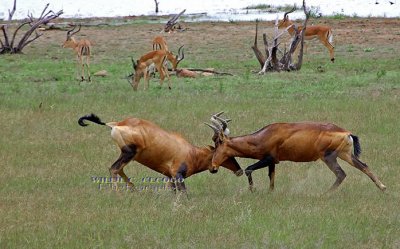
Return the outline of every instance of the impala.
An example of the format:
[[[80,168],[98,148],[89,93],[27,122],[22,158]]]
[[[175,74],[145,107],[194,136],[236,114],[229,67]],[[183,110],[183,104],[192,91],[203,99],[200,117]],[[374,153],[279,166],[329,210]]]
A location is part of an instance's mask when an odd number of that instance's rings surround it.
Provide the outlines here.
[[[77,69],[78,71],[80,66],[81,68],[81,80],[84,81],[85,79],[84,74],[85,64],[87,68],[88,80],[89,81],[91,81],[90,70],[90,66],[91,46],[91,42],[87,39],[82,39],[78,41],[73,37],[73,35],[79,32],[81,28],[80,24],[79,27],[77,31],[74,31],[76,27],[76,24],[72,29],[67,31],[67,38],[65,42],[63,43],[62,47],[65,48],[72,48],[75,52],[77,56]]]
[[[281,161],[304,162],[309,162],[321,159],[336,176],[336,180],[329,190],[335,190],[347,176],[337,161],[338,157],[369,176],[379,189],[383,191],[387,188],[370,170],[368,166],[359,159],[361,149],[358,137],[354,135],[349,131],[330,123],[305,122],[295,123],[276,123],[268,125],[257,131],[249,135],[234,137],[229,137],[224,131],[227,126],[227,121],[218,116],[214,115],[212,117],[213,125],[207,124],[218,134],[218,138],[214,138],[216,150],[213,155],[212,164],[213,170],[217,171],[220,164],[230,157],[240,157],[258,159],[258,162],[246,168],[245,172],[248,178],[250,190],[253,188],[252,171],[269,166],[270,189],[273,190],[274,186],[275,172],[275,165]],[[221,124],[216,123],[217,119]]]
[[[144,77],[145,85],[144,89],[147,89],[149,85],[149,67],[153,64],[156,69],[160,74],[160,85],[162,85],[166,75],[168,79],[168,86],[171,90],[171,84],[169,74],[167,69],[165,65],[165,62],[167,58],[167,52],[164,50],[154,50],[142,56],[136,63],[132,59],[133,67],[135,72],[132,81],[131,85],[132,85],[134,91],[136,91],[141,78]]]
[[[178,65],[184,58],[183,44],[178,50],[178,55],[174,56],[172,52],[164,50],[155,50],[148,53],[142,56],[136,63],[132,60],[133,66],[135,73],[132,79],[132,88],[136,91],[141,78],[144,77],[145,83],[145,90],[149,85],[149,74],[153,72],[155,68],[160,74],[160,85],[162,85],[164,80],[165,76],[167,76],[169,89],[171,89],[171,84],[167,67],[167,60],[171,62],[173,71],[176,71]]]
[[[331,28],[327,26],[317,25],[313,25],[315,26],[307,26],[305,31],[304,38],[307,40],[315,39],[317,38],[328,50],[330,54],[331,61],[334,62],[335,58],[334,57],[334,46],[332,45],[333,41],[333,34]],[[283,29],[288,27],[291,26],[288,30],[289,34],[293,37],[296,33],[295,29],[292,25],[293,25],[293,22],[289,20],[288,14],[293,12],[296,8],[294,7],[293,9],[288,12],[284,12],[284,18],[278,22],[278,27],[279,29]],[[302,26],[298,26],[298,31],[301,31],[303,27]]]
[[[175,179],[178,190],[187,191],[183,179],[200,172],[208,170],[215,174],[211,169],[211,164],[212,156],[215,150],[214,147],[209,146],[205,147],[198,147],[194,146],[188,142],[179,134],[166,131],[155,124],[147,120],[136,118],[128,118],[119,122],[113,122],[103,123],[97,115],[93,114],[82,116],[78,121],[79,125],[84,126],[88,125],[83,121],[87,120],[102,125],[107,126],[111,128],[111,136],[121,151],[120,157],[113,163],[109,170],[114,182],[119,174],[130,187],[134,187],[122,169],[131,161],[136,161],[145,166],[170,178]],[[230,158],[220,164],[239,176],[244,172],[234,158]],[[171,185],[174,189],[174,184]]]
[[[156,36],[156,38],[155,36],[152,43],[153,45],[153,50],[163,50],[168,51],[168,47],[166,42],[164,38],[165,37],[160,36]]]

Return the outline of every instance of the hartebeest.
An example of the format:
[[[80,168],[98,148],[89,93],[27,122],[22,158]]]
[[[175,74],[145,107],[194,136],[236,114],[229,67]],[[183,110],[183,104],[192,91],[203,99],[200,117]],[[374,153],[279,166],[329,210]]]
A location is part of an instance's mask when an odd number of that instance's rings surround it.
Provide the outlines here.
[[[97,115],[93,114],[82,116],[78,121],[79,125],[86,126],[85,120],[110,127],[112,139],[116,142],[121,151],[120,157],[113,164],[109,170],[113,179],[120,175],[129,186],[134,187],[122,169],[131,161],[136,161],[168,177],[176,179],[177,186],[178,190],[186,190],[183,179],[195,174],[209,169],[211,173],[217,173],[211,169],[211,162],[214,151],[214,147],[198,147],[194,146],[185,140],[181,135],[172,132],[168,132],[151,122],[143,119],[135,118],[128,118],[119,122],[115,122],[103,123]],[[237,162],[234,158],[230,158],[221,163],[222,166],[232,171],[238,176],[244,173]]]
[[[78,41],[73,37],[73,35],[79,32],[81,28],[80,24],[79,27],[77,31],[74,31],[76,27],[76,24],[72,29],[67,31],[67,36],[66,40],[61,47],[66,48],[72,48],[75,52],[77,56],[77,67],[78,71],[80,66],[81,68],[81,80],[83,81],[85,80],[84,69],[86,64],[86,68],[87,66],[88,81],[91,81],[90,70],[90,66],[91,46],[91,42],[87,39],[82,39]],[[85,57],[85,60],[82,58]]]
[[[328,50],[330,54],[331,61],[334,62],[335,59],[334,56],[333,35],[331,28],[327,26],[317,25],[313,25],[315,26],[307,26],[305,31],[304,38],[304,39],[309,40],[317,38]],[[293,37],[296,33],[295,29],[293,26],[293,22],[289,20],[288,14],[289,14],[296,10],[295,6],[293,9],[289,11],[284,13],[284,18],[278,22],[278,28],[281,29],[291,26],[288,30],[289,34]],[[300,31],[304,28],[301,25],[297,27],[299,32]]]
[[[361,149],[358,137],[354,135],[349,131],[330,123],[307,122],[293,123],[276,123],[268,125],[252,134],[243,136],[233,137],[229,137],[223,131],[227,126],[227,121],[218,116],[214,115],[212,117],[213,125],[207,124],[216,132],[218,132],[218,138],[214,137],[216,149],[213,156],[212,163],[213,170],[217,171],[220,164],[228,158],[235,157],[240,157],[251,158],[261,160],[256,163],[246,168],[245,172],[248,178],[250,189],[253,189],[252,171],[269,166],[270,190],[274,189],[275,165],[282,161],[305,162],[315,161],[321,159],[336,176],[336,180],[329,190],[333,190],[337,188],[345,178],[346,174],[337,162],[338,157],[360,170],[371,178],[378,188],[384,191],[386,187],[370,170],[366,164],[359,160]],[[219,125],[216,121],[220,121]]]

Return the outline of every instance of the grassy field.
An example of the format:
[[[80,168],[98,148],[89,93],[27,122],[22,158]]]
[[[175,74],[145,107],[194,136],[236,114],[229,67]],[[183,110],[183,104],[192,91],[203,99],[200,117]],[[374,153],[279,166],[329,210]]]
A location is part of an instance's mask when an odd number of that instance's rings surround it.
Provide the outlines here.
[[[82,28],[81,36],[95,41],[91,71],[108,70],[109,76],[81,83],[75,79],[73,51],[61,48],[66,32],[50,31],[24,50],[24,55],[0,55],[0,248],[377,248],[400,248],[400,188],[399,159],[400,59],[398,48],[400,36],[399,19],[317,19],[332,26],[335,35],[336,63],[330,63],[327,49],[316,42],[309,42],[301,71],[258,75],[252,72],[259,69],[251,48],[255,23],[192,23],[185,32],[165,35],[170,48],[175,52],[181,44],[185,44],[185,58],[180,67],[214,68],[235,76],[215,76],[190,79],[172,77],[173,90],[168,90],[166,85],[159,87],[158,79],[151,79],[149,91],[143,91],[143,81],[138,92],[133,92],[125,77],[131,72],[130,56],[137,58],[151,49],[151,40],[161,29],[161,24],[147,24],[140,21],[122,25]],[[250,133],[272,122],[305,120],[333,122],[359,136],[363,152],[361,157],[388,188],[383,194],[367,176],[343,162],[339,162],[348,176],[336,192],[328,195],[323,194],[335,180],[334,174],[321,162],[299,163],[282,162],[278,166],[274,192],[268,192],[267,170],[256,171],[253,175],[256,191],[251,194],[245,176],[237,177],[225,170],[213,175],[206,171],[185,180],[190,199],[165,191],[114,192],[106,188],[99,189],[91,177],[108,177],[108,169],[120,154],[107,129],[96,125],[83,128],[77,125],[78,117],[92,112],[97,114],[105,121],[118,121],[130,116],[151,120],[166,129],[179,132],[195,145],[202,146],[211,144],[212,130],[204,125],[210,115],[222,109],[233,120],[230,125],[232,136]],[[143,185],[141,178],[161,176],[137,163],[130,163],[124,170],[136,185]],[[263,23],[262,31],[272,35],[272,23]],[[255,161],[247,159],[237,159],[243,168]]]

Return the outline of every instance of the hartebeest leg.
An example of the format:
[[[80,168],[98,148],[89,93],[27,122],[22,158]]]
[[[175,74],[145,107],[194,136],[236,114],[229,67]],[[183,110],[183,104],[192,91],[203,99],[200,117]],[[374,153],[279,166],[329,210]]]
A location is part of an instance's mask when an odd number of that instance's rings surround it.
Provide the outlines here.
[[[260,169],[268,166],[272,168],[269,168],[270,186],[270,190],[273,190],[274,186],[275,168],[274,158],[268,155],[259,161],[254,164],[249,166],[245,169],[245,173],[248,178],[249,186],[250,191],[253,191],[253,184],[252,175],[251,177],[252,172],[258,169]]]
[[[337,161],[337,153],[335,152],[327,152],[324,157],[323,160],[325,163],[329,168],[335,175],[336,176],[336,180],[333,185],[332,185],[328,191],[332,191],[336,189],[342,182],[345,179],[346,175],[342,168],[340,166]]]
[[[275,174],[275,164],[270,164],[268,167],[269,172],[268,174],[270,181],[270,189],[271,191],[274,190],[274,186]]]
[[[121,148],[121,152],[120,156],[109,169],[112,179],[116,181],[117,180],[117,176],[118,174],[123,177],[124,174],[126,178],[126,176],[122,170],[124,166],[132,160],[136,153],[136,148],[133,144],[128,146],[123,146],[125,147]],[[114,184],[115,189],[117,189],[117,185],[115,181]],[[121,174],[121,170],[123,174],[122,176]]]
[[[384,191],[386,190],[386,186],[371,172],[367,164],[364,163],[355,156],[352,154],[351,156],[347,155],[339,155],[339,157],[364,173],[369,176],[371,180],[375,183],[380,190]]]
[[[123,170],[123,168],[121,168],[118,174],[121,176],[126,183],[127,187],[131,188],[129,189],[134,189],[134,185],[126,175]]]
[[[177,190],[179,191],[186,192],[186,188],[185,186],[184,179],[186,175],[187,169],[187,165],[184,163],[182,163],[179,168],[177,172],[174,177],[176,181]]]

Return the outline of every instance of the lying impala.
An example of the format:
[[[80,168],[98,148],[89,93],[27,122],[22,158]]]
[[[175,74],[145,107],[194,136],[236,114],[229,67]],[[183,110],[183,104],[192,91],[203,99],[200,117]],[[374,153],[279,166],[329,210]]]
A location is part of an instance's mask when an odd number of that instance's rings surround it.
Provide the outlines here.
[[[155,124],[147,120],[135,118],[128,118],[119,122],[115,122],[103,123],[97,115],[93,114],[82,116],[78,121],[79,125],[86,126],[85,119],[98,124],[107,126],[111,128],[111,136],[121,151],[120,157],[113,164],[109,170],[114,180],[119,174],[129,186],[134,187],[122,169],[131,161],[136,161],[168,177],[176,179],[177,186],[178,190],[186,191],[186,187],[182,179],[186,178],[192,175],[209,169],[211,173],[215,173],[211,168],[211,162],[214,151],[214,148],[210,146],[201,148],[194,146],[188,142],[179,134],[165,131]],[[232,171],[238,176],[244,173],[237,162],[234,158],[230,158],[221,163],[222,166]]]
[[[76,27],[76,24],[72,29],[67,31],[67,38],[62,47],[65,48],[72,48],[75,52],[77,56],[77,67],[79,71],[79,65],[81,68],[81,80],[83,81],[85,80],[84,69],[86,64],[88,76],[88,81],[91,81],[90,70],[90,65],[91,47],[91,43],[90,41],[86,39],[82,39],[78,41],[74,39],[73,35],[79,32],[81,28],[80,24],[79,27],[77,31],[74,31]],[[82,58],[85,57],[85,60]]]
[[[132,88],[136,91],[141,78],[144,77],[145,83],[145,90],[149,85],[149,71],[153,71],[150,69],[154,66],[160,74],[160,85],[162,85],[164,80],[165,76],[167,76],[169,89],[171,89],[171,84],[168,71],[166,63],[168,59],[172,64],[172,68],[175,72],[178,65],[184,58],[183,45],[178,49],[178,55],[174,56],[170,51],[162,50],[155,50],[148,53],[142,56],[136,63],[132,60],[133,66],[135,72],[135,76],[133,77]]]
[[[336,180],[329,190],[335,190],[346,177],[345,173],[337,162],[338,157],[347,162],[370,177],[377,187],[383,191],[387,188],[372,172],[367,165],[358,159],[361,149],[358,137],[354,135],[350,132],[333,124],[327,123],[306,122],[298,123],[276,123],[268,125],[252,134],[243,136],[233,137],[228,137],[223,131],[227,126],[227,121],[217,116],[213,115],[211,119],[214,120],[213,125],[207,124],[216,132],[218,132],[218,138],[215,138],[216,144],[216,150],[213,155],[212,164],[213,170],[217,171],[220,164],[227,159],[233,157],[240,157],[251,158],[261,160],[256,163],[246,168],[245,172],[248,178],[250,190],[253,188],[252,171],[269,166],[270,189],[273,190],[274,186],[275,172],[275,165],[282,161],[305,162],[315,161],[321,159],[336,176]],[[220,124],[216,124],[215,120],[219,120]]]
[[[334,62],[335,58],[334,57],[334,46],[332,45],[333,41],[333,34],[330,27],[326,26],[316,25],[314,26],[307,26],[305,31],[304,38],[307,40],[309,40],[317,38],[328,50],[330,54],[331,61]],[[288,12],[284,12],[284,18],[278,22],[278,27],[279,29],[283,29],[293,25],[293,22],[289,20],[288,14],[293,12],[296,8],[294,7],[293,9]],[[296,32],[293,26],[288,29],[289,34],[293,37],[296,33]],[[298,26],[298,30],[301,31],[303,27],[302,26]]]

